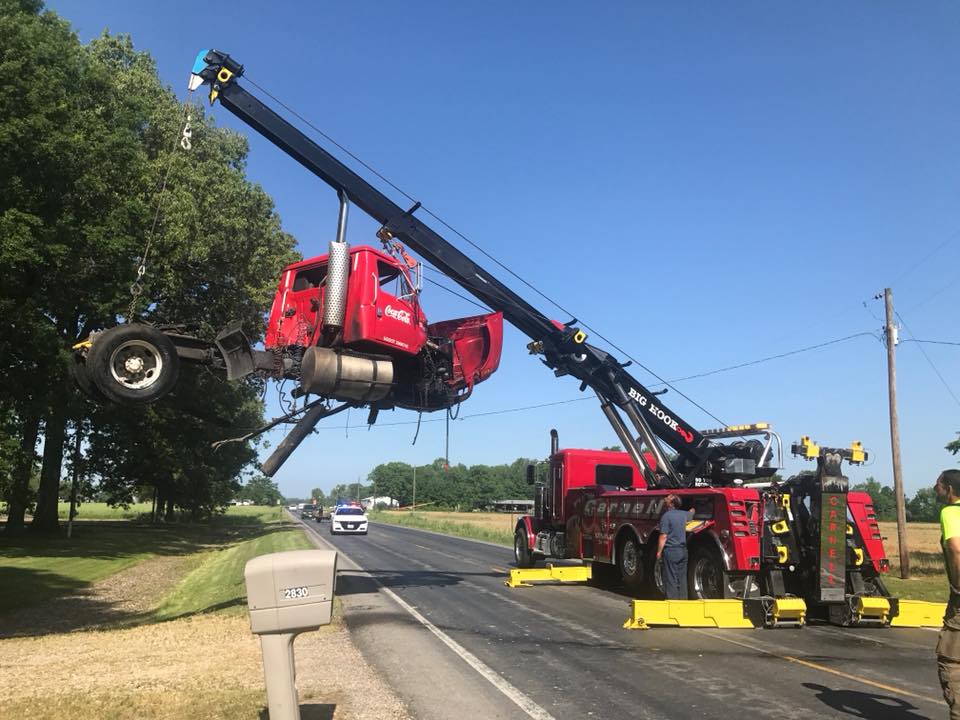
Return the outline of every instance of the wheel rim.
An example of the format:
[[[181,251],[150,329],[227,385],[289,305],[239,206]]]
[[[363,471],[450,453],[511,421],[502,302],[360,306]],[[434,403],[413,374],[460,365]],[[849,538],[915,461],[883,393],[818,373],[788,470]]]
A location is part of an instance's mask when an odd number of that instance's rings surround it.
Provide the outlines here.
[[[639,564],[639,556],[636,545],[632,540],[628,540],[623,545],[621,557],[621,565],[624,576],[634,576],[637,572]]]
[[[518,532],[515,536],[515,558],[518,565],[523,562],[523,557],[522,549],[521,545],[522,539]]]
[[[693,580],[694,589],[698,596],[705,598],[719,598],[723,596],[723,581],[722,572],[709,558],[701,557],[697,561],[694,567]]]
[[[156,346],[141,340],[128,340],[115,349],[111,355],[109,364],[112,377],[119,384],[129,389],[138,390],[147,389],[159,381],[163,370],[163,360]]]

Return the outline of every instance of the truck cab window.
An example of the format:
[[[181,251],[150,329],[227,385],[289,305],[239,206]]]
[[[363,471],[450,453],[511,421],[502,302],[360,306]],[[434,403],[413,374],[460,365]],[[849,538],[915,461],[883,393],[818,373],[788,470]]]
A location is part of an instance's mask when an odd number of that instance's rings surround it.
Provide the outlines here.
[[[633,486],[633,467],[620,465],[601,465],[597,464],[595,472],[595,479],[597,485],[621,488],[628,488]]]

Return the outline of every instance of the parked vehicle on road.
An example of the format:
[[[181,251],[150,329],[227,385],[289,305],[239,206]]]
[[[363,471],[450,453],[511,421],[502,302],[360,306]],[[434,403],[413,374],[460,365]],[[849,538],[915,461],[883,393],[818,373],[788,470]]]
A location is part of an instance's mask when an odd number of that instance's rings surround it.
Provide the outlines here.
[[[318,513],[322,513],[317,504],[305,504],[300,511],[300,515],[301,519],[317,519]]]

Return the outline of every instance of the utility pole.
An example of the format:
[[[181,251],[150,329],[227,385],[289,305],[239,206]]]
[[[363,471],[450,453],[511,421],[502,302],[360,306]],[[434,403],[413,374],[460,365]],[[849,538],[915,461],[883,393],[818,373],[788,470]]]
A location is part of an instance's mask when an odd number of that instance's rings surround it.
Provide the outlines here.
[[[897,527],[901,578],[906,579],[910,578],[909,557],[906,534],[905,505],[901,466],[900,445],[896,393],[896,369],[895,348],[898,342],[898,329],[894,321],[892,289],[886,288],[883,293],[886,315],[885,335],[887,348],[889,408],[891,447],[896,505]]]

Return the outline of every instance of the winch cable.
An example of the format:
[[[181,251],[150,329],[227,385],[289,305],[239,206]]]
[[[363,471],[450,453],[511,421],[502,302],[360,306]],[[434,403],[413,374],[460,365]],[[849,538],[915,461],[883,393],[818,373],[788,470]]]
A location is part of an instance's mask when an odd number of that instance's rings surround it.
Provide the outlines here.
[[[301,114],[257,83],[245,74],[244,79],[273,101],[390,187],[412,203],[418,203],[413,196],[406,192],[374,168],[311,122]],[[432,218],[456,235],[536,294],[570,318],[578,317],[536,287],[494,256],[426,207],[420,205],[421,209]],[[579,323],[584,327],[615,350],[717,422],[724,427],[728,424],[677,388],[664,378],[621,348],[587,323]]]
[[[142,292],[142,279],[146,272],[148,255],[154,238],[162,209],[166,189],[177,153],[178,146],[185,151],[192,150],[191,104],[192,90],[190,90],[184,103],[184,111],[185,121],[182,128],[178,128],[175,140],[167,161],[161,184],[157,194],[157,203],[153,219],[136,271],[136,276],[130,288],[131,300],[127,315],[127,322],[131,322],[136,314],[140,296]]]

